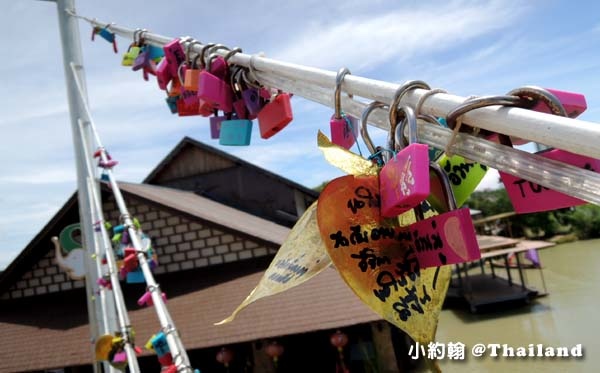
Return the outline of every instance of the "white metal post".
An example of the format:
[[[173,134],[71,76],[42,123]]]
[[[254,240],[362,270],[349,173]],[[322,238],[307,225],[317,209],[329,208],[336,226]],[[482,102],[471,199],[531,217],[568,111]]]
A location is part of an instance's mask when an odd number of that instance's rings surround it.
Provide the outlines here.
[[[91,171],[91,160],[85,158],[84,146],[90,147],[92,143],[89,127],[85,126],[80,132],[78,124],[78,119],[87,117],[83,107],[83,100],[87,99],[85,95],[85,84],[83,69],[79,70],[79,76],[84,91],[84,95],[80,95],[72,73],[70,64],[82,65],[83,60],[80,43],[79,25],[76,19],[66,12],[75,10],[75,0],[56,0],[61,41],[68,102],[70,111],[71,127],[76,166],[79,213],[84,248],[88,254],[84,260],[86,271],[86,295],[88,307],[88,315],[90,327],[91,341],[95,342],[100,330],[115,329],[113,325],[100,328],[99,323],[103,318],[101,314],[100,302],[96,302],[93,297],[98,274],[92,260],[92,255],[95,251],[95,245],[91,208],[90,190],[87,181],[88,171]],[[90,343],[92,358],[95,373],[99,371],[99,366],[95,359],[94,343]],[[110,365],[105,364],[104,372],[117,372]]]

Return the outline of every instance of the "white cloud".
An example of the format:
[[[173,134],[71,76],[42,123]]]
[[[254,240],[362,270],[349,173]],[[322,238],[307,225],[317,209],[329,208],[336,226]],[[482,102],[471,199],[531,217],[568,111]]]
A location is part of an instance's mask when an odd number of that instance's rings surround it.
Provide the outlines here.
[[[455,1],[444,4],[428,4],[417,7],[395,9],[381,15],[361,14],[339,18],[344,20],[337,23],[330,23],[322,19],[313,21],[301,34],[290,39],[287,47],[275,54],[274,58],[321,67],[338,67],[344,64],[352,70],[372,69],[383,62],[391,60],[405,60],[414,56],[447,50],[476,37],[507,26],[516,20],[523,12],[525,8],[520,2],[483,2],[467,5]]]

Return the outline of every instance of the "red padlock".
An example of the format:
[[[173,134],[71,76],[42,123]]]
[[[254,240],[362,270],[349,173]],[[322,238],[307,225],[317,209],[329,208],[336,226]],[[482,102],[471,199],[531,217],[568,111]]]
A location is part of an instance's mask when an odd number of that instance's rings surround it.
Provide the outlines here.
[[[293,119],[292,108],[291,109],[290,95],[286,93],[280,93],[258,113],[258,119],[261,136],[263,139],[267,139],[279,132],[289,124]]]

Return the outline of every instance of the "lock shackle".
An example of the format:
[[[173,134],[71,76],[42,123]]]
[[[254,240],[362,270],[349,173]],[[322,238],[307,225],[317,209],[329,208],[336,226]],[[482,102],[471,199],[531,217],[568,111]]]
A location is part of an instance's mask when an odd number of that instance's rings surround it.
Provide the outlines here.
[[[207,66],[207,70],[210,70],[211,58],[216,58],[211,56],[215,55],[219,56],[216,52],[216,51],[221,50],[225,50],[229,51],[232,50],[228,47],[222,44],[216,44],[212,46],[206,51],[208,56],[204,55],[203,54],[203,58],[205,58],[205,66]]]
[[[455,129],[457,118],[472,110],[489,106],[502,105],[500,106],[522,107],[526,107],[531,104],[529,100],[520,98],[520,97],[512,95],[500,95],[496,96],[483,96],[470,99],[459,105],[446,114],[446,123],[450,129]]]
[[[506,94],[509,95],[515,96],[532,101],[531,107],[535,106],[538,102],[542,102],[549,108],[553,115],[568,117],[568,113],[559,99],[552,93],[546,89],[536,86],[524,86],[512,90]]]
[[[178,67],[177,72],[177,76],[179,80],[181,85],[183,86],[184,82],[183,73],[182,74],[182,69],[186,64],[186,63],[184,60],[183,63],[182,61]]]
[[[199,65],[201,69],[205,69],[205,65],[204,61],[205,61],[204,57],[207,50],[208,49],[216,45],[217,44],[212,43],[208,43],[202,48],[200,53],[195,59],[195,63],[196,63],[198,58],[200,58],[200,65]]]
[[[443,170],[441,166],[436,162],[430,162],[429,165],[430,170],[434,172],[440,182],[443,191],[444,197],[448,206],[448,211],[456,210],[457,208],[455,196],[448,176]]]
[[[248,76],[249,71],[247,69],[243,69],[242,76],[244,82],[249,86],[256,89],[260,89],[263,87],[256,81],[252,82]]]
[[[337,72],[335,84],[334,100],[335,118],[339,120],[342,116],[341,99],[341,86],[346,75],[351,74],[350,70],[346,67],[343,67]],[[353,95],[347,95],[351,98],[353,98]]]
[[[235,95],[239,98],[241,97],[242,85],[241,83],[242,81],[241,75],[243,71],[242,67],[238,65],[235,65],[231,68],[230,73],[230,84]]]
[[[191,62],[191,54],[192,50],[191,50],[194,45],[201,45],[203,44],[199,41],[195,39],[191,40],[186,46],[185,50],[186,58],[186,62],[189,67],[196,67],[196,59],[194,59],[193,65]]]
[[[139,28],[136,28],[133,33],[133,44],[137,45],[135,46],[140,46],[140,40],[141,42],[139,35],[144,32],[147,32],[147,30]]]
[[[224,56],[224,60],[228,63],[229,63],[229,59],[238,53],[243,53],[242,49],[240,47],[236,47],[232,49]]]
[[[405,82],[398,87],[395,92],[392,100],[389,107],[389,113],[390,131],[388,137],[388,145],[387,143],[389,149],[394,149],[394,138],[397,126],[399,122],[398,117],[398,106],[403,96],[411,90],[420,88],[430,90],[430,86],[425,82],[420,80],[410,80]]]
[[[417,118],[414,111],[411,107],[407,105],[402,105],[399,109],[403,114],[403,119],[400,125],[396,126],[394,134],[394,146],[392,149],[396,151],[403,149],[406,146],[418,142],[417,131]],[[408,126],[408,137],[406,142],[404,135],[406,126]]]
[[[212,62],[217,58],[221,56],[217,53],[212,53],[207,57],[206,71],[210,72],[211,70]]]
[[[377,152],[376,148],[373,144],[372,140],[369,135],[367,127],[368,125],[368,117],[374,109],[378,108],[385,109],[388,105],[382,102],[376,101],[370,102],[370,104],[366,106],[361,115],[361,127],[360,131],[364,142],[372,155],[373,155]]]

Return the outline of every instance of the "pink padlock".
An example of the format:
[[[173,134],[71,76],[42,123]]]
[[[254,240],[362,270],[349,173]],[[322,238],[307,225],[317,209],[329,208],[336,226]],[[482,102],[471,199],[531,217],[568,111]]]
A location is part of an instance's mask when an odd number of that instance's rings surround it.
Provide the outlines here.
[[[178,69],[181,64],[186,61],[186,57],[185,52],[182,46],[181,47],[180,39],[177,38],[166,44],[163,48],[165,56],[165,60],[167,61],[171,76],[176,77],[178,74]]]
[[[157,83],[158,83],[160,89],[167,90],[168,84],[174,78],[171,74],[168,62],[165,58],[159,64],[156,70]]]
[[[341,87],[345,75],[350,74],[350,71],[344,67],[339,70],[336,77],[336,86],[334,94],[335,111],[330,120],[331,140],[333,143],[346,149],[350,149],[356,141],[358,134],[358,124],[356,119],[346,115],[342,112],[341,101]],[[352,94],[348,96],[352,99]]]
[[[199,76],[198,97],[202,100],[211,105],[215,109],[221,110],[225,112],[232,112],[233,95],[231,87],[226,80],[214,75],[211,70],[212,66],[211,63],[212,59],[209,59],[209,63],[206,67],[206,69],[200,72]]]
[[[396,126],[394,136],[397,149],[401,149],[385,165],[380,172],[379,177],[381,201],[381,215],[388,218],[395,217],[415,207],[428,197],[430,192],[429,165],[429,152],[427,144],[417,144],[417,121],[413,110],[407,106],[403,106],[400,110],[405,114],[401,125]],[[408,146],[402,148],[404,125],[408,125]],[[396,109],[393,105],[391,111]]]
[[[471,217],[469,208],[456,209],[456,204],[451,186],[446,175],[437,163],[432,162],[431,167],[442,183],[449,208],[448,212],[414,223],[408,227],[415,249],[415,253],[421,269],[472,261],[480,259],[481,255],[480,249],[476,238],[476,234]]]
[[[138,300],[137,302],[139,306],[148,306],[150,307],[154,305],[150,291],[146,291]],[[166,294],[163,292],[161,292],[161,296],[164,302],[168,301],[167,300]]]
[[[533,86],[526,86],[515,89],[509,92],[508,95],[514,95],[524,97],[531,97],[538,100],[532,110],[545,113],[566,116],[574,118],[584,112],[587,108],[586,100],[584,95],[577,93],[537,87]],[[523,145],[531,141],[524,139],[512,136],[510,138],[513,145]],[[498,141],[498,135],[494,134],[488,138],[492,141]]]
[[[534,182],[500,171],[501,178],[516,213],[527,213],[547,211],[585,204],[586,202],[577,198],[568,195],[542,186]],[[596,172],[600,172],[600,160],[572,153],[559,149],[553,149],[544,151],[538,154],[545,158],[556,160],[574,166]]]

